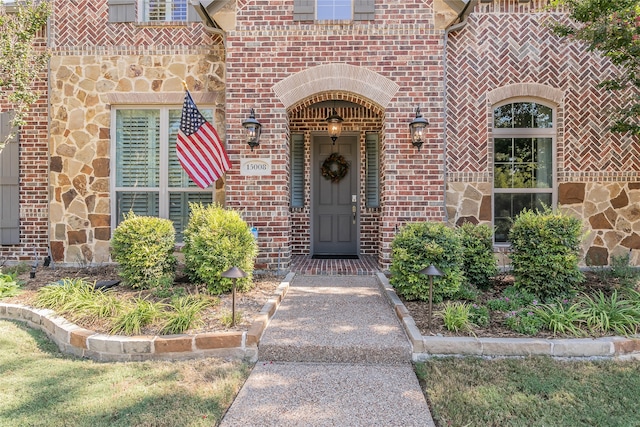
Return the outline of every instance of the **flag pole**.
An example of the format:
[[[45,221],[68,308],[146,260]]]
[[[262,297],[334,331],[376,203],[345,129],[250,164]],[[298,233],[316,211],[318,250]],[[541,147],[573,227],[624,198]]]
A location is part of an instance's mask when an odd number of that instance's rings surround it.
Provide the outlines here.
[[[182,84],[186,92],[187,90],[188,92],[188,86],[185,80],[182,80]]]

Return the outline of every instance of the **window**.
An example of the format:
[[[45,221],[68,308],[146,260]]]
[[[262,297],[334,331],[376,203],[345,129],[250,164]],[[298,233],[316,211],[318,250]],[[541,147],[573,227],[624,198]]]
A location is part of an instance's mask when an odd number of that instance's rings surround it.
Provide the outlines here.
[[[189,0],[108,0],[109,14],[109,22],[164,22],[201,21],[195,7],[190,4]]]
[[[352,0],[317,0],[316,20],[352,20]]]
[[[156,216],[172,220],[176,229],[176,241],[182,241],[182,232],[187,224],[189,215],[188,202],[199,202],[210,205],[213,201],[213,189],[199,189],[189,178],[182,168],[177,158],[175,146],[181,115],[181,108],[166,108],[115,109],[112,126],[114,130],[115,152],[111,154],[114,162],[113,208],[114,227],[123,220],[123,215],[131,210],[139,215]],[[213,123],[212,119],[213,113],[212,109],[200,108],[202,115]]]
[[[494,177],[493,183],[494,193],[493,217],[496,243],[507,243],[508,233],[514,219],[524,208],[535,209],[554,205],[554,184],[555,180],[554,169],[554,145],[555,131],[553,119],[553,108],[534,102],[514,102],[494,108],[494,159],[493,163]]]
[[[295,21],[352,20],[356,21],[373,20],[375,11],[375,0],[294,0],[294,14],[293,18]]]
[[[376,208],[380,207],[380,199],[379,154],[379,135],[376,133],[367,133],[365,143],[365,156],[366,160],[365,183],[366,207],[370,208]]]
[[[141,21],[145,22],[158,21],[187,21],[187,0],[142,0],[142,14]]]

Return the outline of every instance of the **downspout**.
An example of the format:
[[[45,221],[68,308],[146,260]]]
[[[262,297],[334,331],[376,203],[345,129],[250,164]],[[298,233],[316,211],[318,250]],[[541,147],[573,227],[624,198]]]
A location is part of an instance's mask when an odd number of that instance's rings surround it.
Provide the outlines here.
[[[458,23],[450,25],[445,29],[443,43],[443,88],[444,92],[443,103],[443,112],[444,110],[443,124],[443,207],[444,220],[445,224],[449,222],[447,207],[447,139],[448,127],[447,100],[447,77],[448,71],[447,56],[448,38],[450,33],[463,29],[466,26],[467,22],[464,18],[465,13],[471,4],[475,2],[474,0],[468,0],[462,10],[454,21],[454,22],[459,21]]]

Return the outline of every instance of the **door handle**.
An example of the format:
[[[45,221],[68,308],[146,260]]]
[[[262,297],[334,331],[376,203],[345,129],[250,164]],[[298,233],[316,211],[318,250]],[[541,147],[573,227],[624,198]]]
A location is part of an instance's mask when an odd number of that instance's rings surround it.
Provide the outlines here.
[[[353,220],[353,224],[356,224],[356,213],[357,209],[355,205],[352,205]]]

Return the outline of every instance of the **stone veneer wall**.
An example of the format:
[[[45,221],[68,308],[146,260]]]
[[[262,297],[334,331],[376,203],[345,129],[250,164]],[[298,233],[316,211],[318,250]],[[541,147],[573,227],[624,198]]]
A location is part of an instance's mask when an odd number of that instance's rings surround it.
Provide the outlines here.
[[[293,0],[236,0],[237,28],[227,33],[227,134],[229,138],[229,153],[233,161],[241,157],[271,157],[273,174],[258,181],[231,171],[227,174],[227,203],[229,207],[242,208],[248,221],[263,223],[266,231],[259,240],[260,252],[258,263],[268,268],[275,268],[281,256],[288,263],[291,255],[292,219],[289,204],[289,136],[288,108],[317,94],[356,95],[369,100],[377,99],[382,91],[394,88],[384,105],[376,101],[384,111],[384,136],[381,149],[382,205],[380,209],[379,248],[378,259],[384,267],[390,263],[390,245],[398,226],[406,222],[426,219],[441,220],[443,216],[442,141],[443,127],[442,32],[434,28],[432,2],[420,0],[397,2],[375,1],[375,18],[370,21],[293,22]],[[241,123],[248,115],[250,107],[255,107],[257,119],[264,125],[261,145],[252,153],[241,138]],[[427,142],[419,152],[410,143],[408,123],[413,119],[416,106],[420,106],[431,124]],[[273,92],[287,78],[293,78],[289,92]],[[267,194],[277,202],[264,200],[264,186],[273,189]],[[390,81],[390,85],[378,88],[374,81]],[[368,74],[378,78],[358,80],[356,76]],[[334,73],[341,65],[345,69],[342,74]]]
[[[82,262],[102,263],[110,260],[109,245],[112,229],[110,177],[114,166],[111,157],[111,105],[170,105],[180,108],[184,97],[183,80],[187,82],[196,102],[202,101],[216,108],[214,124],[224,142],[225,136],[224,102],[225,68],[224,48],[219,37],[208,34],[201,23],[157,23],[153,25],[130,23],[108,23],[108,0],[81,0],[72,2],[56,0],[52,22],[50,81],[50,105],[50,237],[54,261],[67,263]],[[213,191],[217,201],[224,202],[224,184],[221,178]]]
[[[581,45],[557,38],[541,22],[550,14],[540,11],[546,1],[522,3],[510,0],[478,4],[464,27],[450,36],[447,55],[447,211],[449,224],[456,224],[466,220],[490,224],[492,220],[492,104],[514,97],[545,100],[556,105],[556,165],[558,205],[584,221],[588,233],[584,242],[583,253],[597,263],[606,263],[610,256],[631,252],[632,263],[640,265],[640,213],[638,188],[640,181],[640,140],[629,135],[613,134],[607,130],[610,123],[607,112],[619,106],[619,99],[597,87],[599,82],[613,75],[617,71],[605,58],[586,52]]]
[[[40,93],[40,97],[30,108],[25,119],[27,124],[21,127],[19,135],[19,243],[11,245],[0,245],[0,266],[4,261],[15,262],[41,262],[48,253],[49,234],[48,215],[49,190],[48,171],[48,144],[47,131],[48,127],[47,108],[48,85],[46,79],[46,72],[42,73],[41,80],[36,82],[34,89]],[[47,49],[45,29],[35,41],[35,49]],[[11,111],[14,107],[7,103],[0,103],[0,111]]]

